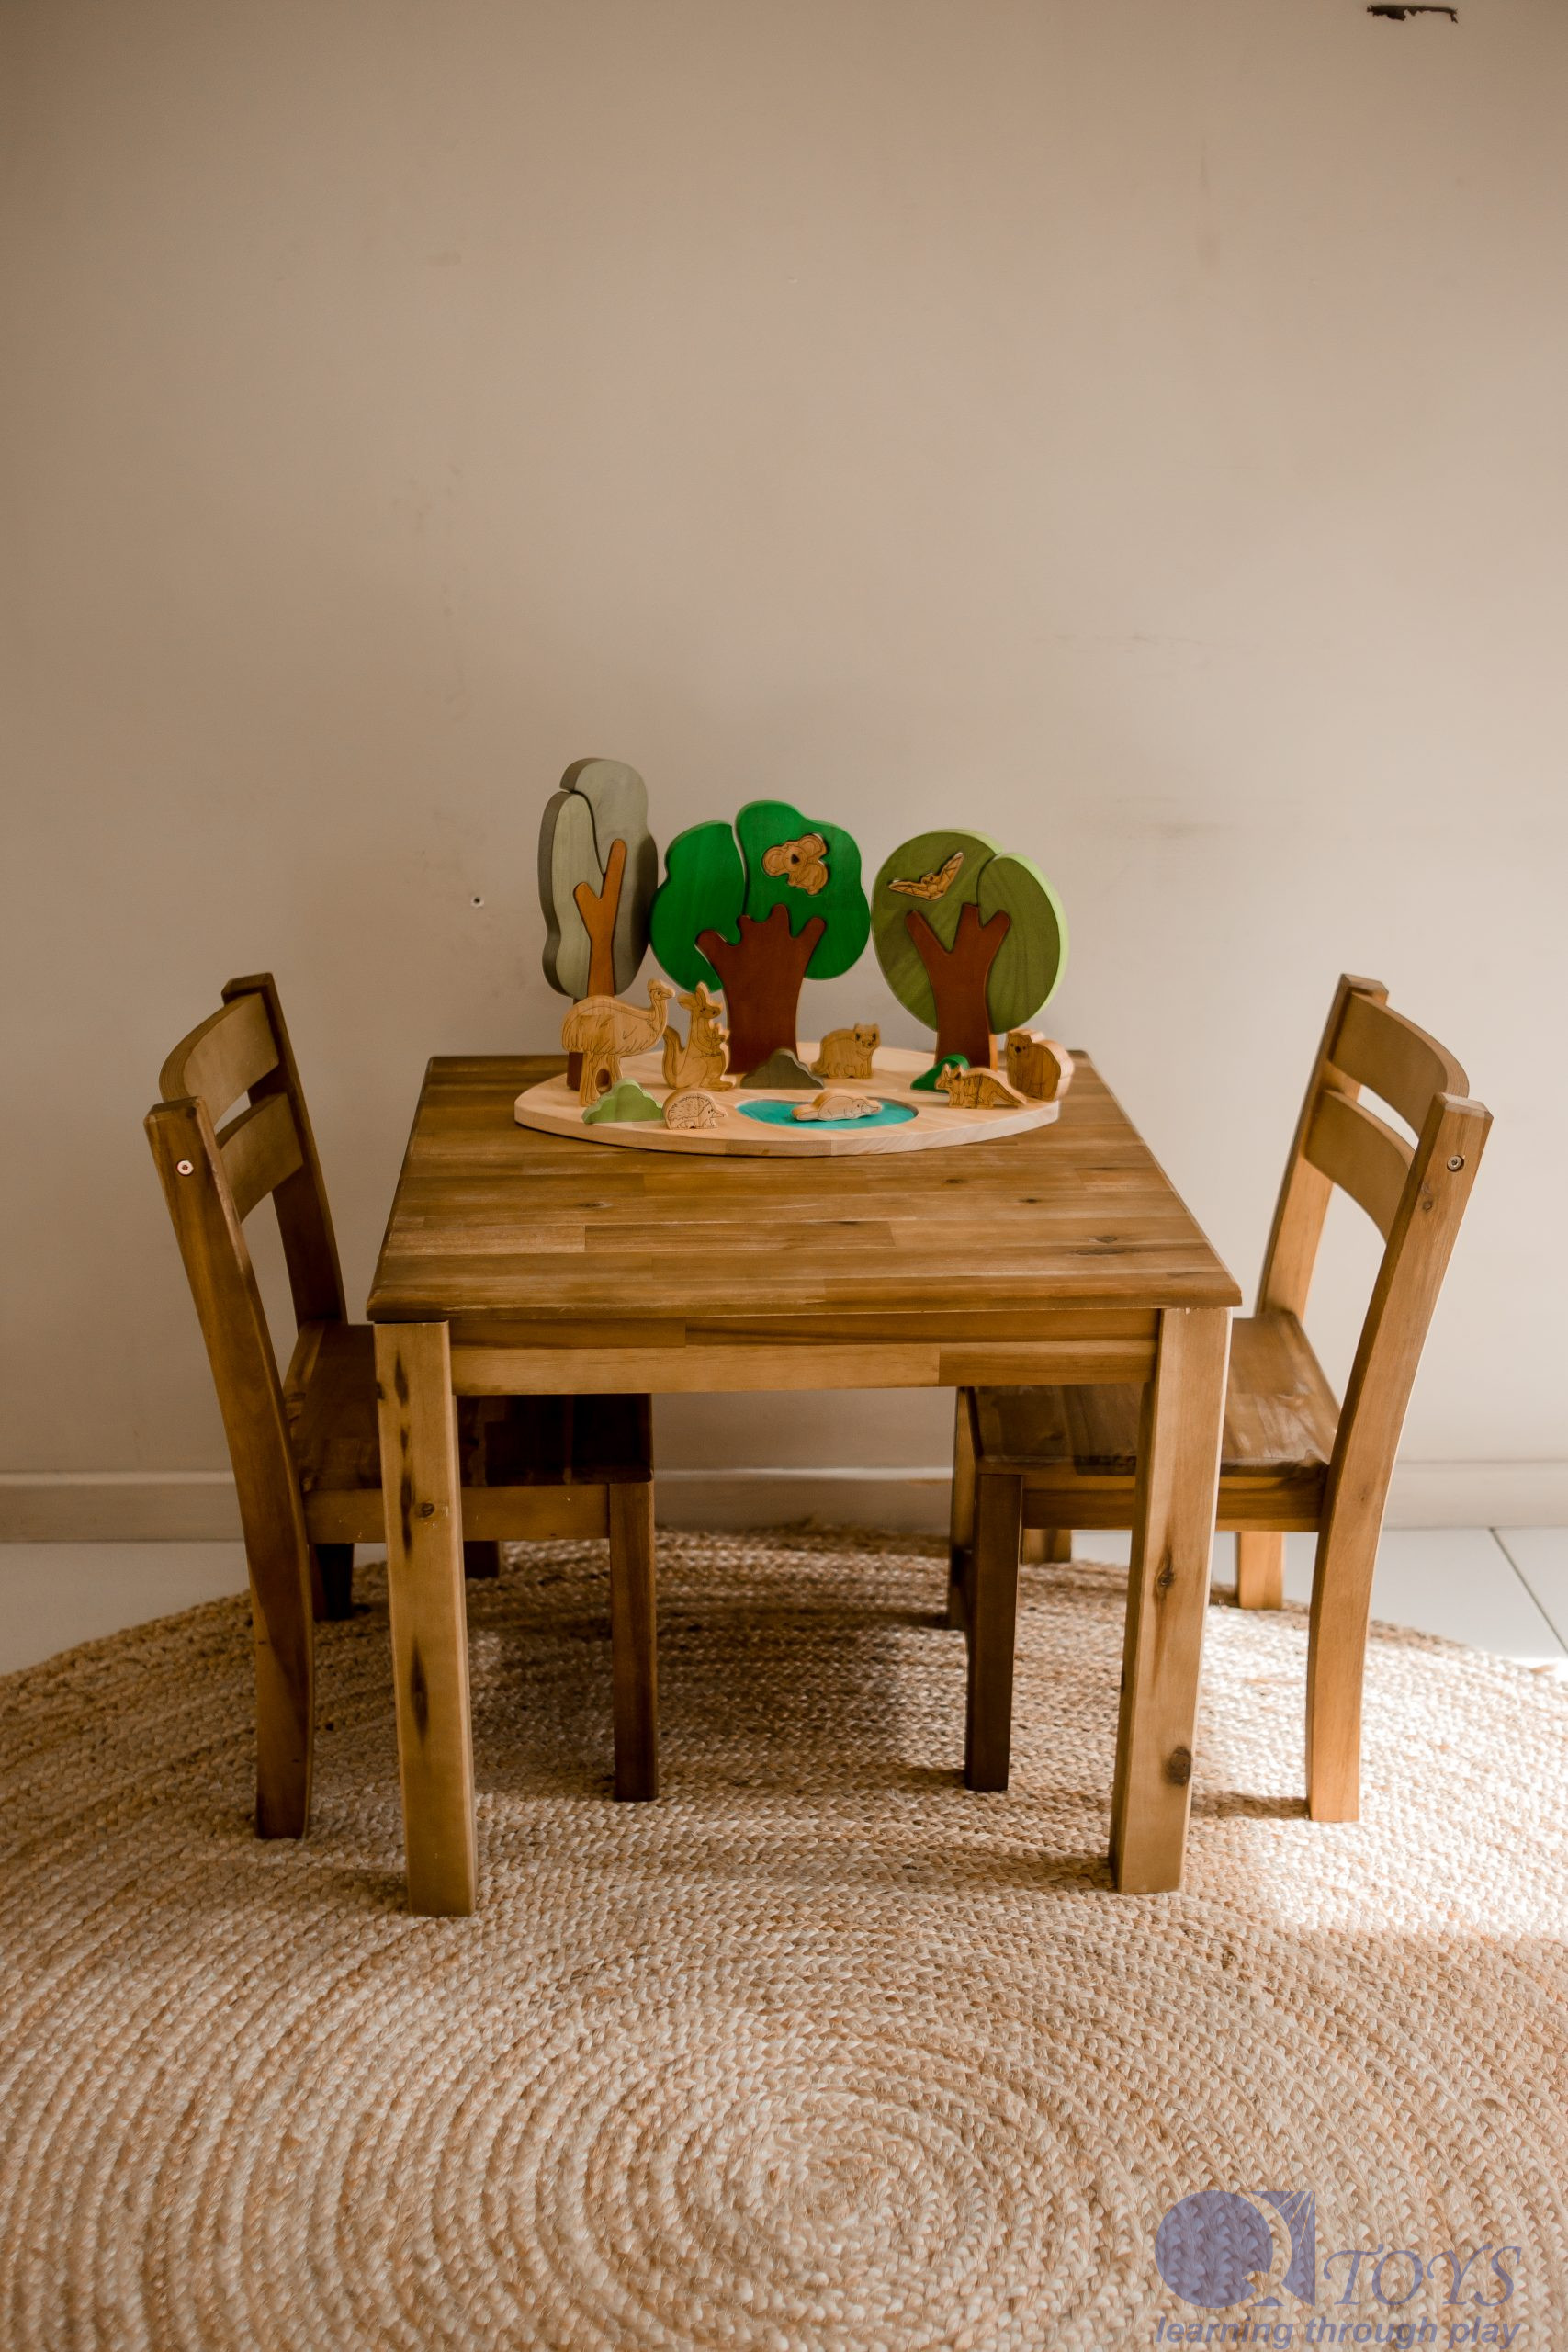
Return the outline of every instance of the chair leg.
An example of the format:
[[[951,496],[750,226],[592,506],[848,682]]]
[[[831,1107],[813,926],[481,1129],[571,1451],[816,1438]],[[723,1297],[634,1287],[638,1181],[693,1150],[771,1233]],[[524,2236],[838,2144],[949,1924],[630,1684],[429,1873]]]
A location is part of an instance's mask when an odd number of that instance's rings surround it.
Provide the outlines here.
[[[500,1573],[500,1544],[491,1540],[464,1540],[464,1577],[469,1580],[496,1578]]]
[[[1009,1781],[1019,1556],[1021,1530],[1022,1481],[1016,1476],[998,1474],[978,1478],[970,1608],[964,1776],[965,1785],[975,1791],[1006,1791]]]
[[[317,1621],[340,1622],[353,1616],[354,1546],[350,1544],[316,1544],[312,1550],[312,1585],[313,1612]]]
[[[647,1482],[613,1484],[608,1487],[614,1696],[615,1795],[621,1801],[647,1801],[658,1796],[657,1625],[653,1484]]]
[[[1236,1533],[1237,1601],[1242,1609],[1280,1609],[1283,1606],[1284,1536],[1281,1532],[1247,1531]]]
[[[1306,1720],[1306,1776],[1309,1816],[1318,1821],[1354,1821],[1359,1818],[1359,1774],[1362,1690],[1371,1590],[1376,1560],[1378,1527],[1364,1526],[1337,1541],[1331,1519],[1318,1536],[1309,1634]]]
[[[1034,1564],[1068,1564],[1072,1558],[1072,1530],[1025,1528],[1021,1537],[1021,1559],[1025,1562]]]
[[[945,1619],[949,1627],[962,1631],[968,1622],[964,1593],[966,1566],[974,1540],[976,1508],[976,1477],[968,1392],[960,1388],[955,1395],[955,1417],[950,1529],[949,1581]]]
[[[270,1524],[255,1542],[247,1541],[255,1690],[256,1773],[256,1833],[261,1838],[303,1838],[308,1830],[312,1771],[315,1704],[311,1555],[301,1527],[296,1532]]]

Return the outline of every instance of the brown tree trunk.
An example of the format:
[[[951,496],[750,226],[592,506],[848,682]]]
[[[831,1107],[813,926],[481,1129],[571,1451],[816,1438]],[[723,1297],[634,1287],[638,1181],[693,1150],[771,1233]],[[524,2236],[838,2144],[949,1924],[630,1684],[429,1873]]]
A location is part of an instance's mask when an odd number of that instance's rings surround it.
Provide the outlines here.
[[[613,841],[607,855],[603,890],[596,894],[586,881],[576,884],[572,895],[591,940],[591,956],[587,994],[615,996],[614,936],[627,852],[624,838]],[[570,1054],[568,1060],[567,1083],[575,1088],[581,1084],[581,1054]]]
[[[797,1050],[798,999],[807,966],[827,926],[821,915],[809,918],[797,935],[790,933],[788,907],[777,902],[763,922],[740,916],[739,944],[731,943],[713,929],[698,934],[695,944],[719,975],[728,1028],[728,1069],[738,1076],[746,1075],[780,1048],[793,1054]]]
[[[930,978],[938,1015],[935,1060],[946,1054],[963,1054],[973,1068],[994,1068],[995,1057],[987,997],[988,974],[1011,924],[1010,915],[1001,909],[982,923],[976,903],[968,900],[962,908],[953,947],[945,949],[926,917],[917,909],[906,913],[906,927]]]

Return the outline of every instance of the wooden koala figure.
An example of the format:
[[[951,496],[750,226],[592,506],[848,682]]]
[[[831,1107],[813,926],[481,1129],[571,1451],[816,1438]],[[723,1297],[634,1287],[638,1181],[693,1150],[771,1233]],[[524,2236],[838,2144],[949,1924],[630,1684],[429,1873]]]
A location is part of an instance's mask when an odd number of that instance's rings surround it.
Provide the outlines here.
[[[1009,1083],[1025,1097],[1044,1102],[1055,1101],[1067,1091],[1075,1067],[1066,1047],[1037,1033],[1015,1029],[1008,1034],[1006,1043],[1006,1066]]]
[[[688,1037],[682,1042],[674,1031],[667,1029],[663,1036],[663,1080],[671,1089],[727,1091],[735,1081],[726,1080],[728,1030],[718,1023],[719,1001],[701,981],[694,993],[681,993],[679,1001],[690,1015]]]
[[[936,1081],[936,1091],[945,1093],[952,1107],[963,1109],[1022,1107],[1025,1098],[990,1069],[961,1068],[944,1069]]]
[[[873,1074],[873,1058],[880,1042],[880,1027],[874,1023],[861,1023],[829,1032],[822,1038],[812,1073],[825,1079],[869,1079]]]

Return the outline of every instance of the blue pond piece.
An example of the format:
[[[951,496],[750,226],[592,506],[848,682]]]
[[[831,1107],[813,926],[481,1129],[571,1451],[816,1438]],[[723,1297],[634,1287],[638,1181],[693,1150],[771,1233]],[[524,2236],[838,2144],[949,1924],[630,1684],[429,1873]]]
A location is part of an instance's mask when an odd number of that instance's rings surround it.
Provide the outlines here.
[[[908,1104],[884,1102],[876,1114],[852,1119],[835,1119],[798,1122],[793,1116],[793,1102],[786,1101],[764,1100],[736,1104],[742,1115],[767,1125],[788,1127],[802,1133],[865,1130],[888,1127],[906,1123],[917,1115],[915,1109]]]

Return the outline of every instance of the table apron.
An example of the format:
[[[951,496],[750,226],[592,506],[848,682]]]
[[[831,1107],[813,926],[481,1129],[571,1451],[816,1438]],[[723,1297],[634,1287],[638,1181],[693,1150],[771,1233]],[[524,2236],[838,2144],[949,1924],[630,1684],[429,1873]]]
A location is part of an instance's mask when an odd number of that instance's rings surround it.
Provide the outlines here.
[[[971,1338],[941,1341],[856,1341],[850,1339],[649,1348],[584,1348],[502,1345],[454,1340],[450,1356],[456,1393],[475,1396],[615,1393],[710,1393],[1145,1383],[1152,1376],[1156,1343],[1153,1316],[1147,1336],[1128,1333],[990,1341]]]

